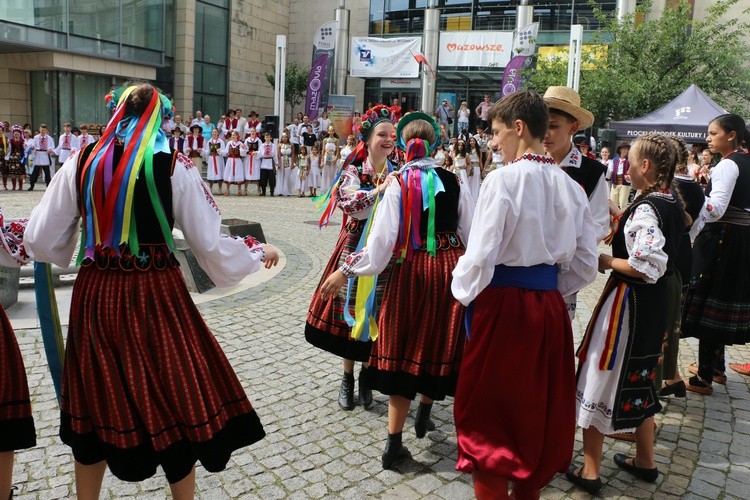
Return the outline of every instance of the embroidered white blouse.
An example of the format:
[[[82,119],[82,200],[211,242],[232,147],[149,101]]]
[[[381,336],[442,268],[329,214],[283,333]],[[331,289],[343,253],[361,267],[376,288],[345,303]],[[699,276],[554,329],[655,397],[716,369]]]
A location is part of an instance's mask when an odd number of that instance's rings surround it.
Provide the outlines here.
[[[706,196],[704,203],[698,217],[694,222],[689,233],[692,240],[696,237],[705,224],[719,221],[726,211],[732,196],[739,174],[739,167],[732,159],[724,158],[711,169],[711,189],[710,196]]]
[[[495,265],[502,264],[509,266],[528,267],[540,264],[558,265],[558,289],[564,297],[574,293],[595,280],[598,264],[598,257],[595,229],[585,191],[563,171],[556,166],[551,158],[527,154],[522,158],[489,173],[481,186],[465,254],[459,260],[453,272],[452,293],[464,305],[469,305],[492,280]]]
[[[400,228],[401,212],[401,186],[399,182],[394,181],[387,187],[375,213],[370,233],[367,239],[365,247],[356,254],[352,254],[344,265],[340,268],[348,277],[373,275],[378,274],[384,270],[393,255]],[[457,232],[463,243],[467,240],[474,210],[471,195],[467,187],[459,183],[460,191],[458,209],[458,225]],[[429,159],[434,166],[434,159]]]
[[[659,278],[663,276],[667,268],[668,257],[664,250],[665,238],[659,227],[659,221],[653,208],[648,203],[642,203],[637,206],[625,222],[624,231],[626,248],[628,252],[628,263],[633,269],[646,275],[645,281],[652,284],[657,282]]]
[[[198,262],[217,286],[234,286],[245,276],[260,269],[263,252],[261,244],[254,240],[227,236],[220,233],[221,213],[209,190],[201,178],[200,173],[186,156],[180,154],[176,161],[171,181],[173,214]],[[32,212],[25,234],[26,249],[34,260],[53,263],[62,267],[68,266],[77,247],[80,217],[76,184],[77,154],[69,158],[53,178],[40,203]]]
[[[592,218],[596,227],[595,231],[597,243],[601,242],[609,233],[610,229],[609,196],[609,187],[604,174],[599,179],[596,186],[589,199],[589,206]],[[570,151],[560,164],[561,167],[568,168],[580,168],[582,164],[582,155],[574,144]]]

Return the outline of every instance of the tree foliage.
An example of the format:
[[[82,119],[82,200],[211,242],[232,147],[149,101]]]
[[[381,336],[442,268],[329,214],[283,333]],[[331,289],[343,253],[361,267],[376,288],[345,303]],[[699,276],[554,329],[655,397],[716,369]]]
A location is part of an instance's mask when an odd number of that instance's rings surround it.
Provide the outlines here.
[[[294,107],[301,103],[306,92],[308,79],[310,68],[305,68],[293,61],[287,63],[285,79],[285,100],[291,107],[293,112]],[[275,64],[270,74],[266,73],[265,77],[270,86],[275,88]]]
[[[717,0],[708,10],[708,15],[702,20],[690,20],[691,7],[686,0],[681,0],[672,8],[666,8],[661,16],[652,15],[652,1],[646,0],[640,4],[635,14],[619,24],[615,18],[606,20],[594,1],[589,0],[603,21],[603,28],[595,33],[593,43],[609,44],[607,52],[598,58],[590,54],[583,60],[580,82],[580,92],[583,104],[596,116],[596,126],[601,126],[610,120],[623,120],[641,116],[666,104],[694,83],[724,108],[744,116],[750,111],[750,70],[748,66],[749,49],[744,39],[750,24],[742,19],[748,19],[749,9],[742,12],[735,6],[739,0]],[[528,85],[542,92],[550,85],[565,85],[567,74],[567,56],[540,61],[536,68],[527,71]]]

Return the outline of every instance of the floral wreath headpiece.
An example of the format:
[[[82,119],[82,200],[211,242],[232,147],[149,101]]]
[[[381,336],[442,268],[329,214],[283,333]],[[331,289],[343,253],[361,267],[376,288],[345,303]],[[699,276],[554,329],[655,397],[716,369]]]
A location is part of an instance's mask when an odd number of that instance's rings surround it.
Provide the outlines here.
[[[104,96],[105,103],[110,112],[114,112],[128,89],[132,87],[123,85],[112,89]],[[158,94],[160,102],[162,117],[165,118],[172,118],[175,114],[175,109],[173,103],[170,98],[165,95],[161,90],[156,87],[153,88]]]
[[[20,125],[16,124],[14,124],[11,128],[11,132],[15,132],[18,131],[23,137],[23,129]]]
[[[387,122],[394,123],[393,116],[389,107],[382,104],[378,104],[367,110],[361,117],[360,134],[360,140],[366,141],[376,126],[383,122]]]

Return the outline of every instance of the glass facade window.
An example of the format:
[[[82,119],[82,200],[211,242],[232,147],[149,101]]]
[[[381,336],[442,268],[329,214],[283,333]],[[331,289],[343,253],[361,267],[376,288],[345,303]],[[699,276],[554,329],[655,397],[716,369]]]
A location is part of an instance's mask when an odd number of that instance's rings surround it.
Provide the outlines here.
[[[173,5],[175,0],[0,0],[0,29],[7,41],[31,44],[37,46],[131,61],[148,64],[161,65],[165,46],[165,13],[167,5]],[[229,0],[212,0],[219,3],[225,3]]]
[[[228,38],[229,28],[229,16],[228,1],[222,0],[197,0],[196,5],[194,85],[194,108],[190,113],[199,109],[210,115],[215,123],[227,107],[226,101],[228,72],[229,42]]]

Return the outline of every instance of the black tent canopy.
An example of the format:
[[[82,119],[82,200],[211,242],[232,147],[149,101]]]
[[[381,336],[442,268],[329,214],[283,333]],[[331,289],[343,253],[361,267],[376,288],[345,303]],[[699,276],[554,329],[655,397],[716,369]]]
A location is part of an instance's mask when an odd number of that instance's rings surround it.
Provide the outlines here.
[[[610,122],[610,128],[615,130],[619,139],[634,139],[641,135],[649,133],[654,133],[679,136],[687,142],[705,142],[708,124],[716,117],[727,112],[703,92],[696,84],[692,84],[689,88],[670,102],[658,109],[639,118],[628,120]]]

